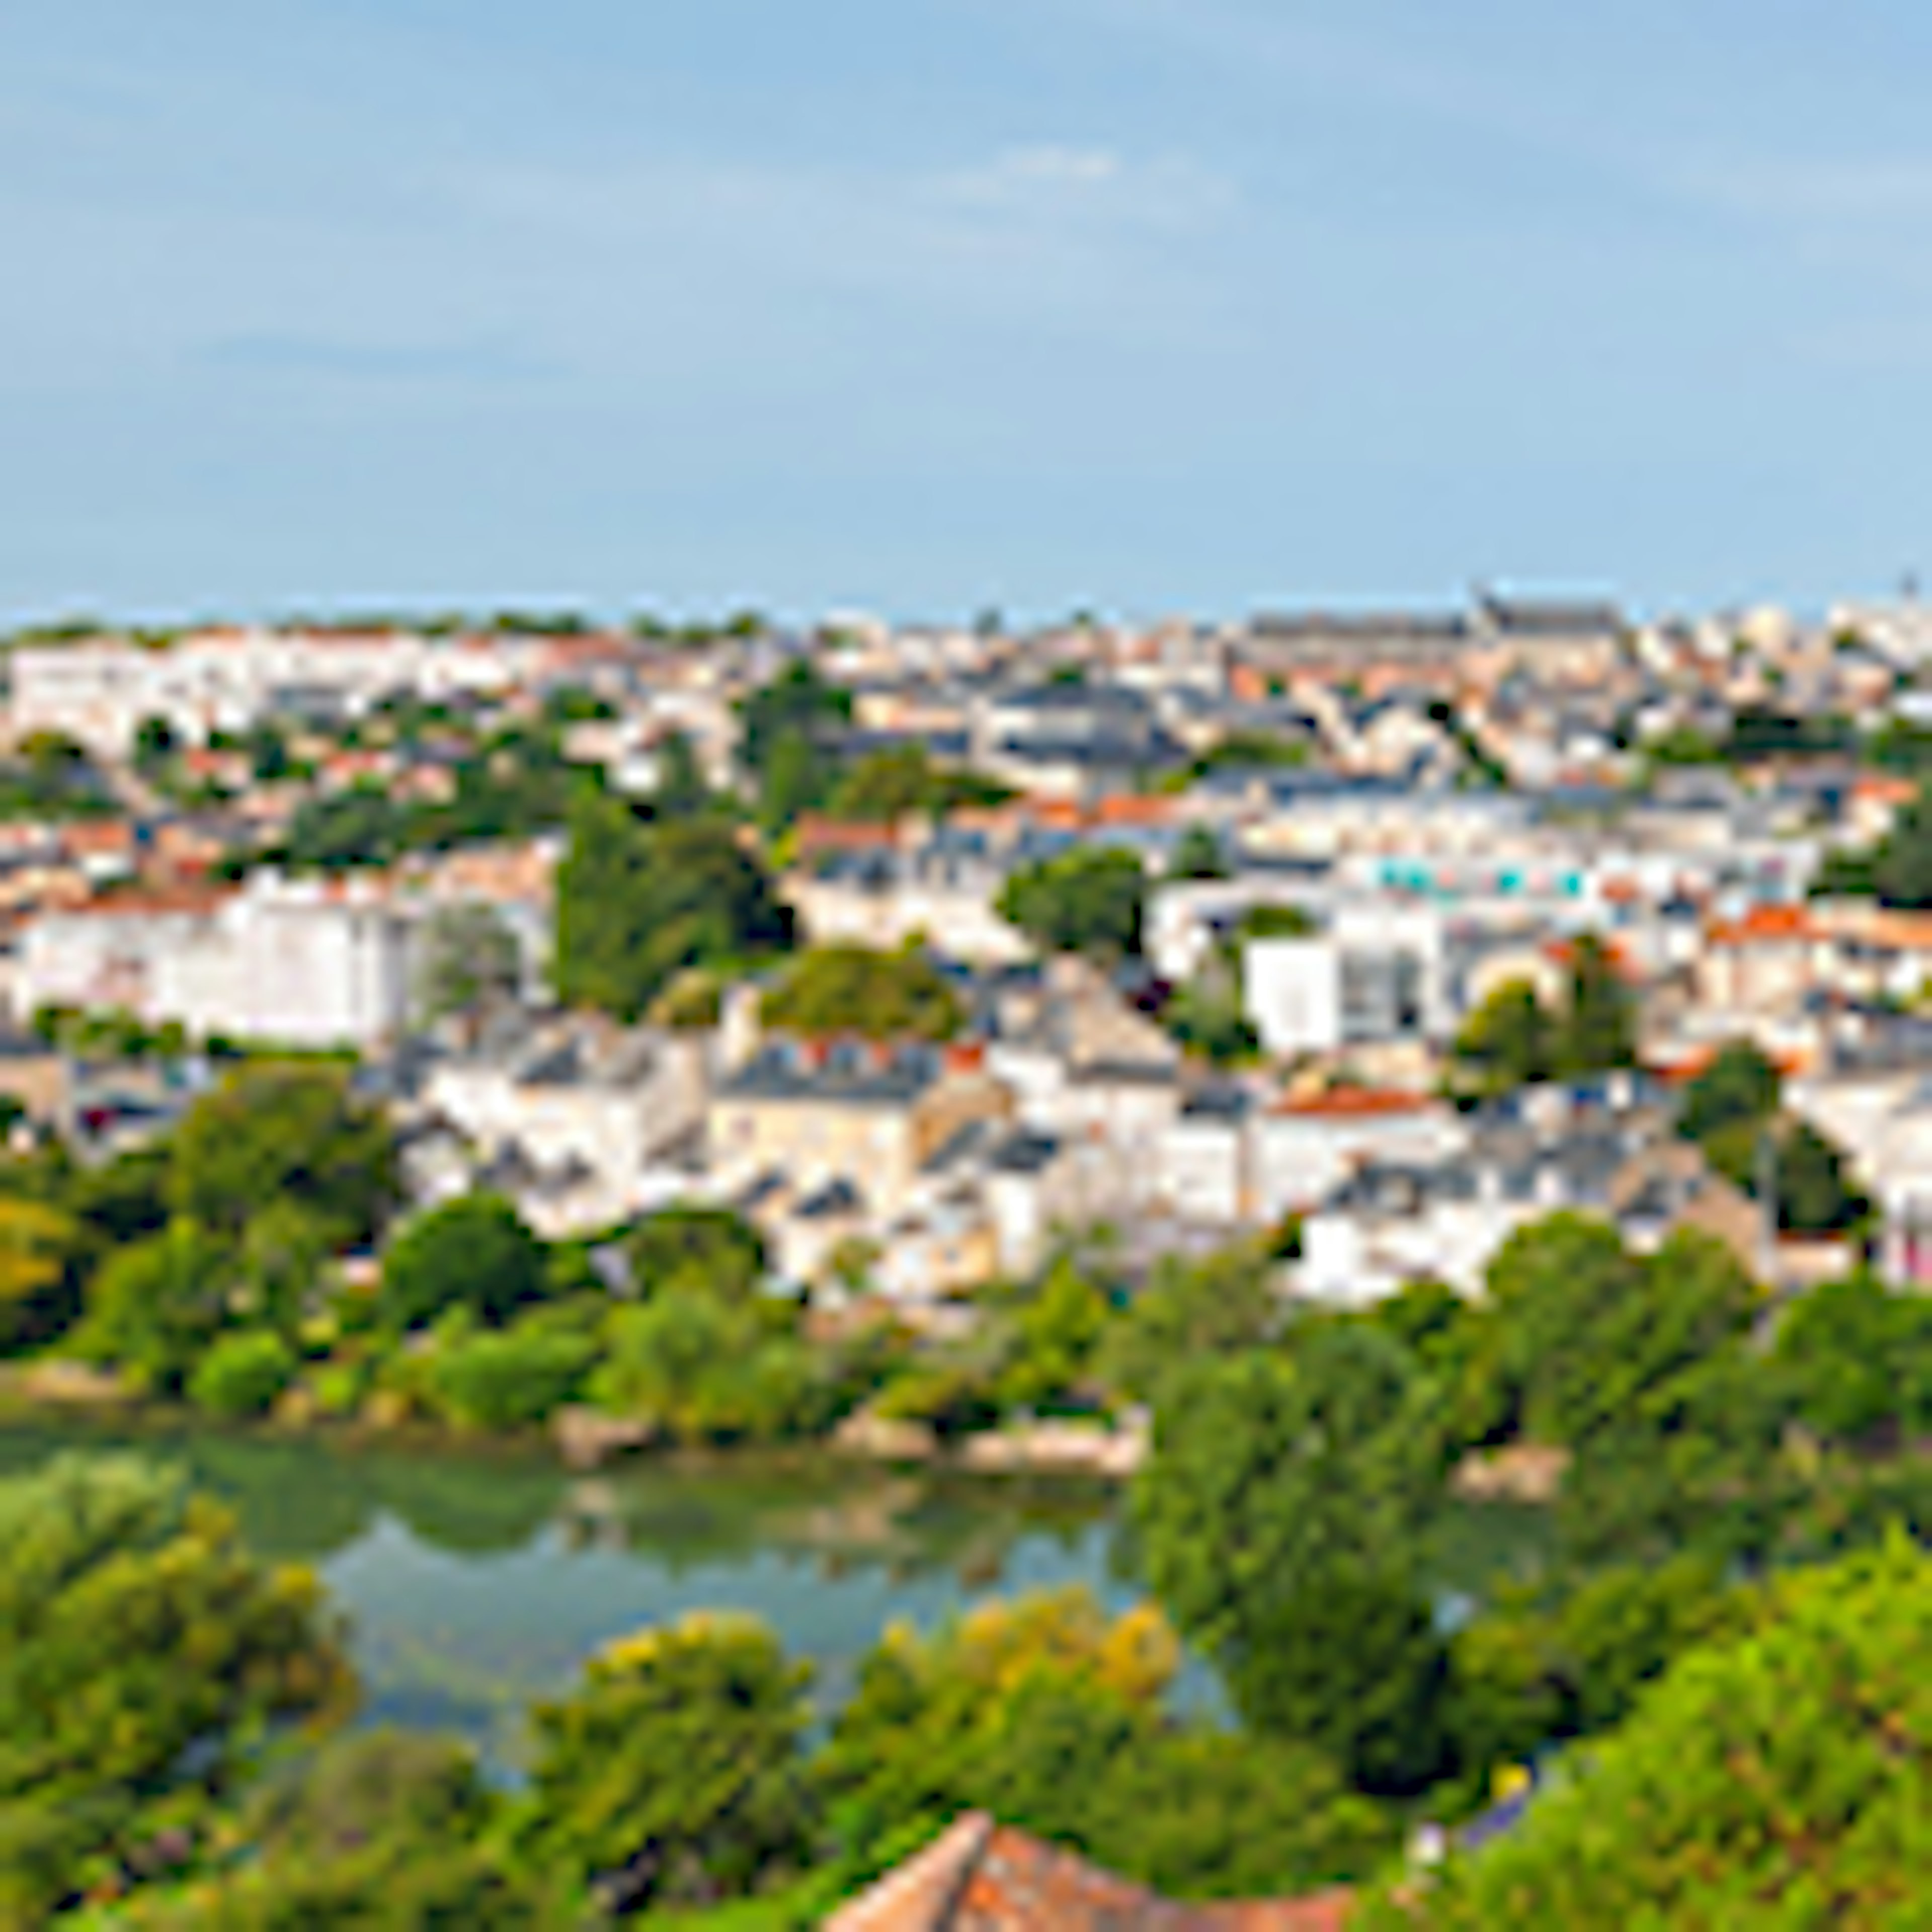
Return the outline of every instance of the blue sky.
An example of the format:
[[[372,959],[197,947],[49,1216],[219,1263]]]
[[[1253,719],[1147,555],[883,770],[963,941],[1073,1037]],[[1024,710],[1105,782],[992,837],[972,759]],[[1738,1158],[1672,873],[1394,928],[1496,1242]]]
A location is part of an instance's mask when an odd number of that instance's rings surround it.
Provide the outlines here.
[[[1896,0],[1629,0],[1601,9],[1497,0],[10,0],[0,14],[0,614],[200,613],[521,600],[699,613],[748,602],[785,610],[1233,612],[1280,600],[1448,598],[1476,580],[1617,590],[1641,607],[1883,590],[1932,554],[1932,10]]]

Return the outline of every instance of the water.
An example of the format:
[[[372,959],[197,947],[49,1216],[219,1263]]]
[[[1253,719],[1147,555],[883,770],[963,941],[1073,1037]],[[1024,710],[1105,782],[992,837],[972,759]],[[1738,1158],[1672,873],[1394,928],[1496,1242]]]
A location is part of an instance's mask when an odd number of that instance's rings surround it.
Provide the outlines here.
[[[0,1426],[0,1474],[28,1468],[61,1449],[133,1448],[177,1462],[235,1508],[249,1544],[264,1556],[313,1565],[344,1615],[370,1719],[457,1730],[476,1740],[500,1769],[518,1762],[522,1712],[530,1700],[565,1689],[586,1655],[610,1638],[698,1607],[741,1609],[766,1620],[792,1652],[815,1664],[820,1704],[834,1706],[849,1688],[857,1660],[895,1618],[928,1626],[986,1595],[1078,1582],[1118,1608],[1138,1594],[1114,1573],[1114,1499],[1095,1488],[901,1474],[821,1460],[629,1464],[590,1478],[570,1476],[540,1456],[499,1450],[398,1450],[157,1427]]]

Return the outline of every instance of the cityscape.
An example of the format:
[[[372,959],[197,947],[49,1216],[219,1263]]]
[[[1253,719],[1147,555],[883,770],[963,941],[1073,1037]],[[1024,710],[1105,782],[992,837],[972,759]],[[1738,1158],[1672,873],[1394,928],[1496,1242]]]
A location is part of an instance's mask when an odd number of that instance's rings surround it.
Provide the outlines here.
[[[1932,591],[1930,15],[1888,0],[1840,8],[1384,0],[17,0],[0,17],[0,1932],[1890,1932],[1932,1912]]]

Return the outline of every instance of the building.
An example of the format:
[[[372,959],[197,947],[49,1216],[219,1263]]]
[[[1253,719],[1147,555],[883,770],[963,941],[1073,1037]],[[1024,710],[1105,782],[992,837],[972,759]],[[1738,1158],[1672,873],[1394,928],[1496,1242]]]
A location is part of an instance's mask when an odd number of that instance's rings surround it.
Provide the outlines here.
[[[308,1046],[370,1046],[396,1038],[414,1022],[424,933],[436,910],[461,897],[404,891],[386,879],[292,880],[257,873],[241,889],[190,887],[167,892],[119,893],[30,918],[20,934],[14,986],[16,1016],[23,1020],[44,1006],[124,1011],[150,1024],[176,1021],[197,1037],[220,1035]],[[526,902],[490,902],[520,943],[528,973],[544,939],[543,908]]]

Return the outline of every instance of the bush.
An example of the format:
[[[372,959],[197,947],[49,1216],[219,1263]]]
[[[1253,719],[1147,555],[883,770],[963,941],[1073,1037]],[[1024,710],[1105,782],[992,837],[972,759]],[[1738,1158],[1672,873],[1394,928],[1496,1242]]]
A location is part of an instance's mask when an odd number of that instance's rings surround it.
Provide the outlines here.
[[[419,1216],[400,1232],[385,1260],[378,1306],[388,1326],[398,1331],[422,1327],[451,1308],[467,1309],[490,1325],[500,1325],[544,1293],[546,1251],[510,1202],[498,1196],[478,1193],[458,1198]]]
[[[217,1342],[193,1372],[188,1391],[194,1404],[212,1414],[233,1420],[264,1415],[293,1377],[296,1364],[287,1343],[271,1330],[248,1330],[226,1335]]]
[[[470,1426],[494,1430],[536,1426],[576,1393],[598,1352],[597,1342],[588,1336],[554,1329],[520,1326],[507,1333],[478,1334],[448,1347],[436,1359],[431,1378],[435,1399],[453,1420]]]

